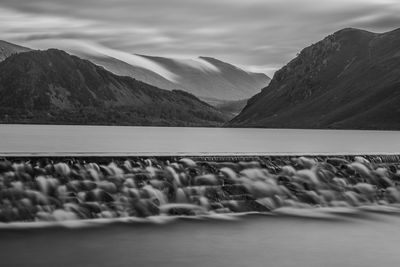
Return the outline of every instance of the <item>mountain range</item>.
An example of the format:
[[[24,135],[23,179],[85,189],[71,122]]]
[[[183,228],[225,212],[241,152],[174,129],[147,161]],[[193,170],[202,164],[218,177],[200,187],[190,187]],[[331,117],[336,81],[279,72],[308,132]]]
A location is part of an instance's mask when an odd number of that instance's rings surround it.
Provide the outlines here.
[[[129,55],[129,60],[123,61],[118,53],[109,55],[91,51],[80,54],[89,61],[56,49],[39,51],[0,41],[0,122],[17,123],[68,123],[93,124],[204,126],[291,128],[330,129],[367,129],[400,130],[400,29],[380,34],[352,28],[345,28],[304,49],[291,61],[275,73],[269,84],[260,91],[254,88],[266,82],[267,76],[246,72],[232,65],[210,57],[200,57],[196,59],[177,59],[139,55]],[[248,101],[246,96],[256,93]]]
[[[145,56],[141,56],[159,65],[176,75],[175,82],[179,87],[179,89],[185,90],[205,100],[209,98],[213,99],[238,101],[242,99],[249,98],[258,92],[269,83],[270,79],[267,75],[260,73],[253,73],[245,71],[235,66],[211,57],[200,57],[196,59],[176,59],[163,57]]]
[[[246,71],[236,66],[211,57],[185,58],[176,58],[134,54],[130,54],[125,52],[76,44],[72,46],[64,45],[61,43],[56,43],[57,47],[62,49],[71,54],[90,61],[101,66],[117,75],[128,76],[160,88],[170,90],[178,89],[188,92],[207,102],[212,104],[214,100],[229,101],[233,101],[250,98],[268,84],[270,79],[267,75],[260,73],[254,73]]]
[[[187,92],[176,90],[170,91],[158,88],[126,76],[118,76],[97,65],[57,49],[51,49],[44,51],[29,51],[11,55],[0,63],[0,122],[26,123],[89,124],[145,125],[172,126],[215,126],[220,125],[227,120],[226,115]]]
[[[339,129],[373,129],[400,130],[400,29],[379,34],[352,28],[345,28],[304,49],[292,61],[275,73],[269,85],[249,100],[243,111],[226,125],[232,127],[302,128]]]

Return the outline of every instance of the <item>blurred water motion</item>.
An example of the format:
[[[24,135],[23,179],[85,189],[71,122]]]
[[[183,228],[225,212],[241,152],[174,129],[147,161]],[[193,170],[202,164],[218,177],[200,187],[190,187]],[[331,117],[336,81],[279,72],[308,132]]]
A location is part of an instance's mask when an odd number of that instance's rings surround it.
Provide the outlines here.
[[[390,156],[304,157],[261,157],[253,161],[238,161],[224,162],[206,161],[199,159],[173,157],[167,158],[100,158],[89,160],[90,158],[15,158],[0,160],[0,222],[8,223],[23,222],[53,222],[95,219],[130,218],[142,218],[156,216],[198,216],[250,212],[271,212],[282,214],[297,212],[303,214],[309,209],[321,210],[338,212],[337,208],[357,211],[363,208],[375,209],[400,213],[400,174],[399,155]],[[1,227],[8,226],[0,223]]]
[[[72,165],[68,166],[50,160],[36,170],[46,178],[19,176],[27,172],[27,165],[13,164],[5,167],[10,182],[6,187],[17,191],[33,182],[33,190],[28,194],[37,204],[50,209],[41,213],[43,222],[22,222],[0,229],[0,253],[2,266],[60,266],[194,266],[311,266],[398,266],[400,262],[397,246],[400,242],[398,207],[394,203],[400,200],[398,185],[398,166],[375,164],[371,165],[364,157],[353,157],[352,162],[340,157],[332,157],[324,162],[318,162],[313,158],[298,157],[289,162],[271,165],[270,174],[251,166],[234,170],[236,165],[218,166],[216,176],[229,180],[236,180],[240,171],[253,197],[269,210],[275,209],[272,214],[266,215],[227,216],[220,214],[176,218],[152,217],[144,219],[108,218],[114,207],[103,205],[97,210],[94,201],[107,202],[108,196],[93,188],[100,187],[113,196],[118,193],[109,180],[121,175],[122,166],[108,165],[101,170],[87,161],[76,170],[84,172],[87,181],[76,183],[81,177],[59,182],[53,181],[54,177],[70,177]],[[0,149],[2,153],[64,152],[69,153],[158,153],[162,152],[177,153],[266,153],[284,152],[334,153],[400,152],[399,132],[321,131],[293,130],[168,128],[10,125],[0,125]],[[142,158],[140,162],[150,176],[149,185],[141,184],[140,179],[126,182],[122,188],[140,188],[146,197],[152,196],[162,200],[158,193],[152,189],[160,185],[152,178],[154,174],[153,163]],[[68,193],[81,187],[93,193],[86,194],[82,205],[93,203],[85,209],[93,208],[96,215],[86,217],[74,210],[76,206]],[[270,184],[270,179],[258,179],[266,175],[301,195],[281,204],[278,199],[264,198],[264,195],[276,195],[274,184]],[[178,162],[162,165],[163,172],[169,167],[183,171],[197,166],[189,158]],[[213,187],[215,176],[204,174],[193,176],[193,182],[199,185]],[[189,195],[179,186],[174,195],[176,202],[186,202]],[[62,211],[47,203],[50,195],[53,200],[57,188],[57,199],[63,203]],[[64,222],[77,214],[85,218],[95,217],[96,223],[90,223],[86,220]],[[207,203],[199,200],[198,206],[183,206],[188,209],[208,208]],[[175,209],[174,203],[165,203],[161,212]],[[18,198],[22,205],[31,205],[28,199]],[[12,209],[12,201],[4,201],[3,205]],[[329,172],[342,173],[341,177],[333,177]],[[304,209],[304,201],[308,207],[325,206],[321,208]],[[298,179],[306,180],[307,184],[299,183]],[[171,171],[170,178],[174,181],[175,175]],[[15,178],[27,180],[22,184]],[[127,170],[134,167],[126,163]],[[27,163],[34,167],[34,160]],[[310,172],[311,168],[322,172]],[[337,195],[331,195],[331,191],[337,191]],[[125,169],[123,175],[130,174]],[[317,163],[321,168],[314,168]]]

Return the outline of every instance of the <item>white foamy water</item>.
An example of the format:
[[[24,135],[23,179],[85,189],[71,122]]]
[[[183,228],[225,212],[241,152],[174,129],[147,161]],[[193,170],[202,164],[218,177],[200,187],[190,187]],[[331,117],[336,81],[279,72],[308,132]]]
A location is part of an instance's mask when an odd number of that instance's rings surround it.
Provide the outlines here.
[[[0,125],[0,154],[40,153],[45,154],[126,154],[139,155],[202,154],[220,155],[229,154],[334,154],[348,153],[352,154],[375,153],[400,153],[400,131],[394,131],[315,130],[281,129],[249,129],[156,127],[97,126],[36,125]]]
[[[398,227],[400,221],[399,210],[395,207],[372,206],[358,208],[326,208],[307,210],[283,208],[269,214],[214,215],[199,217],[183,217],[175,218],[157,217],[144,219],[134,218],[105,219],[63,222],[45,222],[0,224],[0,247],[1,263],[5,266],[60,266],[150,266],[192,267],[211,266],[231,267],[242,266],[308,266],[312,267],[327,266],[399,266],[400,260],[397,247],[400,242]],[[0,154],[6,155],[19,154],[91,154],[95,155],[110,154],[128,155],[201,154],[329,154],[400,153],[400,132],[360,131],[253,129],[189,128],[79,126],[27,125],[0,125]]]

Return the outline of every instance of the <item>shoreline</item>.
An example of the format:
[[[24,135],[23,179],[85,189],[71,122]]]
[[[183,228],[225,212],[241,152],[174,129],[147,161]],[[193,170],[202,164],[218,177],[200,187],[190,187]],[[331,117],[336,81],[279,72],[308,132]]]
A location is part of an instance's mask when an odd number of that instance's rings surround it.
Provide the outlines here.
[[[269,160],[288,160],[291,158],[302,157],[306,157],[323,159],[327,159],[331,157],[337,157],[349,160],[359,156],[367,158],[373,163],[399,163],[400,166],[400,153],[335,153],[299,153],[295,152],[289,153],[184,153],[152,153],[134,152],[130,153],[104,152],[97,153],[87,152],[82,153],[78,152],[75,153],[63,152],[56,153],[52,152],[43,152],[29,153],[23,152],[19,153],[11,152],[9,153],[0,153],[0,160],[5,160],[9,159],[15,161],[22,161],[32,159],[36,160],[43,159],[54,159],[62,161],[64,160],[79,159],[100,161],[102,162],[106,161],[131,159],[136,160],[141,160],[150,158],[164,160],[178,160],[182,158],[189,158],[198,161],[212,161],[221,162],[225,161],[230,162]]]
[[[358,207],[322,207],[300,208],[291,208],[287,207],[281,208],[268,212],[260,212],[254,211],[244,212],[226,213],[222,214],[214,213],[209,214],[192,216],[184,215],[162,215],[150,216],[145,218],[130,216],[131,217],[101,218],[56,221],[18,221],[6,223],[0,222],[0,231],[15,230],[24,230],[47,229],[57,228],[70,229],[80,229],[96,227],[105,227],[108,225],[122,224],[129,225],[149,225],[160,226],[181,221],[191,221],[195,222],[202,221],[220,221],[233,222],[253,216],[269,218],[293,218],[315,220],[327,220],[325,221],[336,220],[345,221],[354,218],[367,218],[373,215],[385,215],[400,216],[400,205],[366,205]]]

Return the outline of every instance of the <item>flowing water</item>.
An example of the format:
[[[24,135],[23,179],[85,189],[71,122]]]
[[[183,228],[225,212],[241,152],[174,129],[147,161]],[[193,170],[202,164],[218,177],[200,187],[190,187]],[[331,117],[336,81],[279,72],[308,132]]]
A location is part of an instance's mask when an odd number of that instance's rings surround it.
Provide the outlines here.
[[[57,227],[0,229],[0,266],[62,267],[67,266],[172,266],[176,267],[221,266],[329,266],[400,266],[400,255],[397,250],[400,243],[400,215],[376,214],[367,212],[342,215],[302,217],[304,210],[295,216],[251,215],[222,220],[194,218],[178,219],[168,223],[119,222],[95,227]],[[0,125],[0,155],[46,154],[53,155],[63,154],[124,155],[208,154],[337,154],[400,153],[400,132],[383,131],[284,130],[278,129],[173,128],[145,127],[21,125]]]

